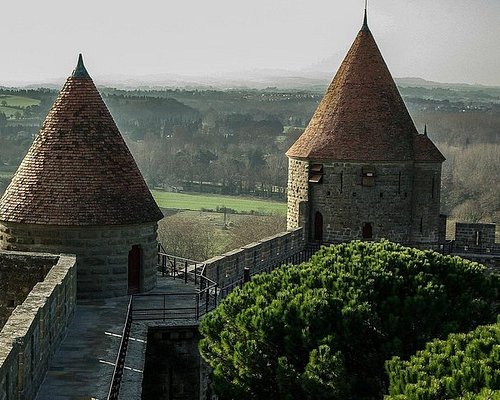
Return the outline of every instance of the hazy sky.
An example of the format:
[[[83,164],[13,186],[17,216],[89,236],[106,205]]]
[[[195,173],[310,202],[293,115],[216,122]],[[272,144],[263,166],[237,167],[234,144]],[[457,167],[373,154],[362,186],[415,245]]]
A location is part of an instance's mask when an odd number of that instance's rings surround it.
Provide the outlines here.
[[[209,75],[257,69],[282,69],[298,71],[312,67],[331,69],[332,77],[338,65],[338,58],[344,56],[361,25],[364,0],[135,0],[24,0],[2,2],[0,9],[0,35],[2,39],[0,54],[0,85],[15,81],[36,82],[68,76],[74,67],[78,53],[82,51],[89,73],[95,77],[117,74],[135,76],[164,73],[192,75]],[[414,76],[444,82],[461,82],[500,85],[500,0],[369,0],[369,24],[394,77]]]

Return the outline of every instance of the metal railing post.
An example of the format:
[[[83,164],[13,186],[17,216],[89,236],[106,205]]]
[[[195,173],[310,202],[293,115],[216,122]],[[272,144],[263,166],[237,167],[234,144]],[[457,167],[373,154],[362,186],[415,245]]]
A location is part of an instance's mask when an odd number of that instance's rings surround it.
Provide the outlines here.
[[[217,306],[218,290],[218,285],[216,282],[215,287],[215,297],[214,304],[216,308]]]
[[[196,320],[200,319],[199,318],[199,302],[201,293],[197,293],[196,296],[196,306],[195,304],[196,312],[195,310],[196,314]]]
[[[166,317],[166,295],[163,295],[163,321],[165,321]]]

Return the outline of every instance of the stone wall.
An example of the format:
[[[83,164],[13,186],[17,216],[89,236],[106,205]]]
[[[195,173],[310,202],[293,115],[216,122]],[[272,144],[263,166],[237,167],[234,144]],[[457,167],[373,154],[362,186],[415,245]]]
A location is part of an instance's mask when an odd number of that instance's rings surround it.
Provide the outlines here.
[[[199,335],[197,326],[184,326],[180,327],[150,327],[148,333],[143,383],[142,399],[167,400],[171,399],[182,400],[200,400],[200,383],[201,371],[200,367],[201,359],[198,349]]]
[[[207,277],[218,283],[221,288],[242,278],[244,267],[250,268],[250,274],[283,261],[305,248],[305,242],[303,237],[302,228],[297,228],[289,231],[280,233],[271,237],[267,238],[205,261]]]
[[[142,270],[140,276],[140,291],[146,291],[152,289],[156,284],[157,242],[156,231],[157,227],[156,223],[124,226],[82,227],[72,227],[41,225],[29,225],[3,222],[0,226],[0,248],[10,250],[76,254],[78,265],[78,298],[102,298],[126,295],[128,291],[128,255],[133,245],[141,246]]]
[[[46,275],[44,280],[35,284],[33,288],[22,304],[17,306],[3,328],[0,333],[0,400],[26,400],[34,398],[48,368],[49,361],[55,352],[63,337],[74,312],[76,304],[76,259],[72,256],[52,256],[36,254],[29,254],[34,263],[41,261],[41,269],[46,265],[47,259],[57,262]],[[21,262],[24,255],[19,255]]]
[[[440,195],[441,167],[440,163],[415,163],[414,196],[412,213],[413,217],[411,244],[416,247],[437,249],[440,237]]]
[[[481,254],[477,254],[464,252],[457,252],[452,254],[478,263],[479,263],[485,266],[490,272],[494,272],[500,275],[500,255]]]
[[[23,302],[36,283],[43,281],[47,273],[57,261],[57,256],[38,257],[34,258],[27,254],[4,252],[0,252],[0,329],[2,328],[15,307]]]
[[[500,243],[495,243],[496,224],[472,223],[456,223],[455,236],[455,241],[454,246],[456,250],[460,250],[472,252],[489,253],[496,251],[500,251]]]
[[[367,233],[371,228],[371,240],[377,240],[384,238],[396,242],[421,247],[437,247],[440,236],[440,224],[439,216],[441,165],[430,163],[396,162],[374,162],[370,163],[317,160],[304,161],[290,158],[289,163],[288,200],[288,229],[302,226],[307,240],[312,242],[318,240],[328,243],[337,243],[360,239],[364,239],[363,230]],[[314,183],[314,177],[322,176],[318,183]],[[319,167],[320,173],[313,171],[315,165]]]
[[[287,213],[287,229],[291,230],[300,227],[304,227],[304,234],[308,234],[308,226],[309,216],[307,212],[308,210],[309,190],[308,177],[309,166],[308,162],[294,159],[289,159],[287,196],[288,200]]]

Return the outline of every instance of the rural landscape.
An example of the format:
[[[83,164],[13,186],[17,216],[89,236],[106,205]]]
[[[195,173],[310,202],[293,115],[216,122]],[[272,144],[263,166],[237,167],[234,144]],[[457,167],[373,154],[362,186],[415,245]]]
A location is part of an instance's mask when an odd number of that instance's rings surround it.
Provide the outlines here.
[[[263,89],[238,88],[234,89],[200,88],[167,89],[163,88],[121,89],[100,88],[102,95],[109,108],[156,200],[167,216],[160,224],[160,235],[173,253],[182,257],[205,259],[245,244],[281,231],[286,227],[286,204],[287,164],[285,152],[305,129],[329,82],[318,80],[295,83],[300,89],[271,87]],[[498,181],[496,174],[500,167],[500,88],[469,85],[449,85],[415,79],[399,79],[397,84],[417,127],[422,133],[425,125],[429,135],[447,159],[443,166],[441,211],[449,216],[449,235],[453,234],[454,221],[481,222],[498,222],[500,215],[500,192],[493,183]],[[57,94],[57,90],[48,88],[16,89],[2,88],[0,92],[0,183],[3,192],[31,143]],[[198,243],[204,250],[198,252],[191,244],[187,250],[170,241],[169,237],[178,237],[180,229],[190,233],[189,243]],[[252,220],[258,221],[259,229],[238,241],[238,226]]]

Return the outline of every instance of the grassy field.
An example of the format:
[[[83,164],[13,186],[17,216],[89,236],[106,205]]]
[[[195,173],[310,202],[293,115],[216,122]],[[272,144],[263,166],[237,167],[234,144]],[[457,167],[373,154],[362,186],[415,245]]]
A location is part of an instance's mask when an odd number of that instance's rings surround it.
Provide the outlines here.
[[[15,115],[16,112],[20,110],[17,109],[3,106],[0,106],[0,113],[2,113],[6,115],[7,117],[11,117],[11,116]]]
[[[1,104],[4,100],[7,104],[7,107],[18,107],[25,108],[29,106],[35,105],[39,105],[40,104],[40,100],[35,99],[27,97],[18,96],[12,95],[8,95],[2,96],[4,95],[0,96],[0,102]]]
[[[286,214],[286,203],[264,200],[231,196],[214,195],[206,194],[192,194],[165,192],[157,190],[152,190],[153,197],[161,208],[169,208],[187,210],[214,210],[218,207],[225,207],[233,209],[241,213],[248,213],[255,212],[265,214]]]
[[[12,117],[17,112],[21,111],[19,108],[23,109],[29,106],[36,105],[40,105],[40,100],[35,99],[27,97],[18,96],[12,95],[0,95],[0,112],[4,113],[8,117]]]

